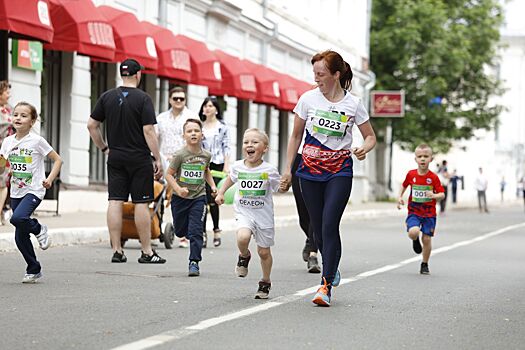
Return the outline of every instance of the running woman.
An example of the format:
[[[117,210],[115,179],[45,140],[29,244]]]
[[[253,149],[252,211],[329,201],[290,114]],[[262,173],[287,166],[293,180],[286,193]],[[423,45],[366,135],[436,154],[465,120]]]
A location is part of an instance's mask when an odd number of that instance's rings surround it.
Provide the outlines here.
[[[370,123],[368,114],[360,99],[350,94],[351,82],[353,75],[351,68],[337,52],[328,50],[314,55],[311,60],[317,88],[303,93],[294,109],[295,115],[293,131],[288,144],[286,169],[283,175],[281,187],[284,191],[289,188],[292,176],[291,171],[304,132],[306,132],[302,155],[296,174],[299,178],[302,194],[306,204],[313,228],[315,239],[322,257],[323,262],[321,286],[312,301],[319,306],[331,306],[331,289],[340,283],[340,273],[338,269],[342,251],[339,227],[342,215],[349,199],[352,187],[353,171],[352,153],[359,160],[364,160],[376,143],[376,136]],[[352,148],[352,127],[357,126],[364,140],[361,146]]]

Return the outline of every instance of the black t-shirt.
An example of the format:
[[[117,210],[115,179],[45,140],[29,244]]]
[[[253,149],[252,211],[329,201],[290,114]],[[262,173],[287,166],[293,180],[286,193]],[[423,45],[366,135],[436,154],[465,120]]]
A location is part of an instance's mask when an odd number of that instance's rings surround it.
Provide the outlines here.
[[[107,140],[110,151],[110,155],[108,161],[151,160],[150,155],[150,150],[145,139],[143,131],[143,125],[156,125],[156,120],[154,108],[150,96],[143,91],[137,88],[123,87],[119,87],[107,91],[100,96],[92,112],[91,117],[98,121],[106,123]]]

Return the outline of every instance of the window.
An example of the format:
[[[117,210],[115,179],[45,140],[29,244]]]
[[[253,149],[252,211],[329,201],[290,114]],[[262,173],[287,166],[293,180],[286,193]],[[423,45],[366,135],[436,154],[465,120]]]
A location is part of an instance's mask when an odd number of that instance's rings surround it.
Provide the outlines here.
[[[108,89],[108,63],[95,62],[91,61],[91,110],[93,110],[99,96]],[[89,156],[90,160],[89,177],[90,183],[97,184],[95,183],[103,184],[107,183],[107,174],[106,157],[102,151],[97,148],[90,138],[90,143]],[[104,139],[106,134],[105,127],[105,123],[101,123],[101,129]]]

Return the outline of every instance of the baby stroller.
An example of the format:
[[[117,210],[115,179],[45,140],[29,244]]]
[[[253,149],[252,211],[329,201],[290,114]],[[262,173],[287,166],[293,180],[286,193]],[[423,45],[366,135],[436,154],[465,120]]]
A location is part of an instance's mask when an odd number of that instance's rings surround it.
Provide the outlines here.
[[[151,239],[159,239],[159,241],[164,243],[166,249],[171,249],[173,245],[174,235],[174,231],[172,223],[169,222],[163,225],[164,203],[167,198],[166,196],[167,184],[155,180],[154,185],[154,200],[150,205],[151,227]],[[121,237],[122,248],[128,239],[140,239],[135,225],[134,214],[135,205],[130,202],[125,202],[123,205],[123,223]]]

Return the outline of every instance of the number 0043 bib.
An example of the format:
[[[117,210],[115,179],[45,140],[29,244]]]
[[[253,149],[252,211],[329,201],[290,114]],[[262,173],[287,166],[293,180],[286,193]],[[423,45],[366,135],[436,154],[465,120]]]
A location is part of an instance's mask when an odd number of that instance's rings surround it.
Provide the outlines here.
[[[12,155],[8,157],[11,165],[13,178],[24,183],[28,185],[32,183],[32,174],[29,169],[32,162],[32,156],[22,156]]]
[[[428,191],[432,191],[433,187],[431,186],[419,185],[412,185],[412,202],[423,203],[432,201],[432,199],[427,197],[425,192]]]
[[[182,163],[181,168],[180,181],[184,183],[200,185],[200,184],[204,183],[204,179],[205,165],[203,164],[194,164]]]
[[[266,191],[268,179],[268,173],[245,173],[239,172],[238,177],[238,181],[239,195],[242,197],[250,196],[251,197],[262,197],[266,196]]]
[[[349,117],[343,114],[338,113],[319,110],[316,110],[313,122],[313,131],[319,133],[329,136],[342,137],[345,135],[347,123],[348,123]]]

